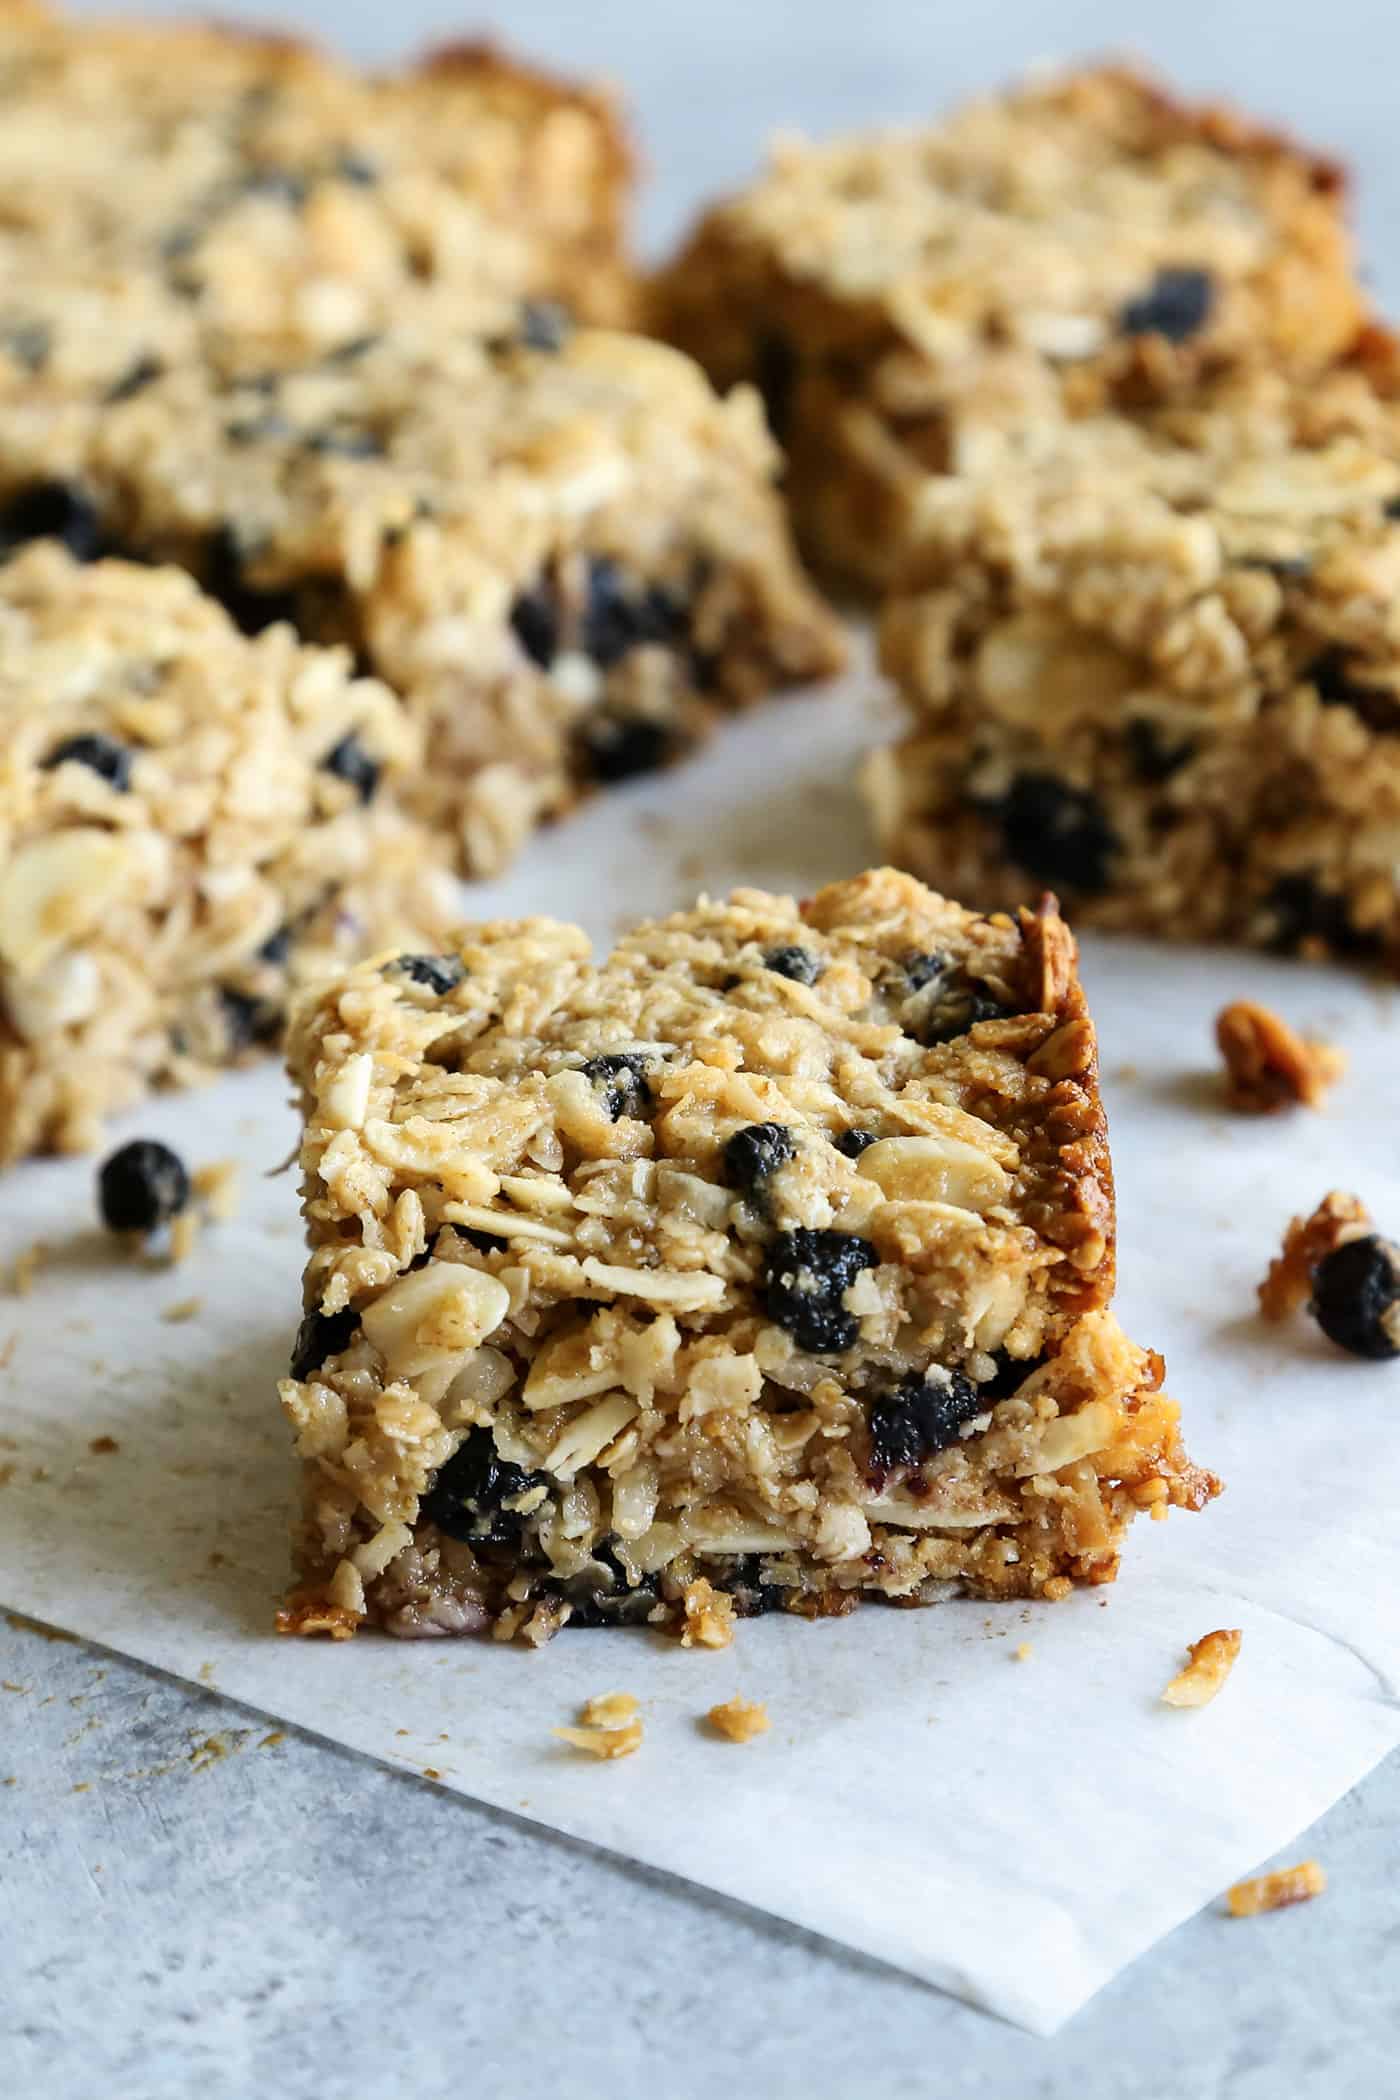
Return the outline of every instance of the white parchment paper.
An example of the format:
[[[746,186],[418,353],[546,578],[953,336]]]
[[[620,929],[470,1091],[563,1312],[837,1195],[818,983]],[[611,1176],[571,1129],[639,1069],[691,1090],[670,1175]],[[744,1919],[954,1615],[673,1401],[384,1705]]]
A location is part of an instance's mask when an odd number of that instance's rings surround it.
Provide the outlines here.
[[[95,1228],[91,1161],[28,1165],[0,1183],[0,1263],[41,1239],[50,1250],[27,1299],[1,1297],[0,1601],[476,1798],[691,1879],[868,1952],[1035,2030],[1048,2033],[1131,1958],[1312,1821],[1400,1740],[1400,1367],[1368,1366],[1335,1353],[1305,1319],[1284,1333],[1259,1325],[1252,1296],[1287,1218],[1335,1185],[1356,1189],[1400,1233],[1400,1180],[1390,1099],[1399,1028],[1390,995],[1352,975],[1252,958],[1102,942],[1086,945],[1088,985],[1100,1027],[1120,1195],[1123,1319],[1135,1336],[1164,1350],[1195,1454],[1227,1477],[1228,1495],[1203,1516],[1137,1526],[1118,1585],[1053,1606],[861,1612],[836,1623],[748,1622],[725,1653],[683,1651],[646,1631],[566,1633],[539,1656],[484,1643],[287,1643],[269,1631],[284,1568],[292,1469],[273,1391],[297,1317],[301,1246],[294,1177],[264,1178],[295,1138],[275,1067],[141,1109],[113,1134],[164,1137],[194,1164],[237,1153],[246,1163],[240,1210],[173,1273],[118,1257]],[[871,857],[848,781],[870,719],[851,690],[763,709],[685,770],[606,800],[540,842],[506,881],[470,893],[474,914],[543,910],[579,917],[604,941],[620,920],[741,881],[805,892]],[[1212,1078],[1211,1018],[1226,997],[1253,994],[1347,1047],[1352,1070],[1326,1113],[1251,1122],[1224,1114]],[[642,1700],[647,1738],[637,1757],[602,1766],[565,1751],[548,1733],[586,1697],[613,1688]],[[1244,1629],[1241,1663],[1213,1707],[1181,1714],[1157,1703],[1190,1640],[1219,1625]],[[768,1702],[773,1732],[741,1749],[708,1736],[699,1716],[736,1692]],[[195,1297],[192,1318],[160,1317]]]

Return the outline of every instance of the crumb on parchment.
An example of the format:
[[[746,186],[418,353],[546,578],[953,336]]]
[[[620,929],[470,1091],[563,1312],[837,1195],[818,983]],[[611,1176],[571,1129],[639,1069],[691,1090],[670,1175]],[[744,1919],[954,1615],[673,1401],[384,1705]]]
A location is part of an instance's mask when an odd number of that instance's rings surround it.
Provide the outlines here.
[[[10,1289],[15,1297],[27,1297],[32,1290],[35,1277],[49,1252],[48,1243],[40,1239],[34,1241],[15,1258],[10,1275]]]
[[[1329,1192],[1308,1217],[1294,1216],[1285,1233],[1281,1253],[1273,1260],[1257,1295],[1263,1318],[1276,1322],[1289,1318],[1307,1302],[1311,1294],[1313,1271],[1322,1259],[1349,1240],[1365,1235],[1372,1223],[1367,1207],[1353,1194],[1336,1190]]]
[[[1294,1867],[1276,1870],[1261,1876],[1241,1881],[1229,1889],[1226,1899],[1230,1915],[1237,1917],[1248,1917],[1311,1900],[1325,1891],[1328,1882],[1325,1871],[1317,1860],[1308,1860]]]
[[[211,1162],[195,1170],[192,1179],[193,1191],[202,1201],[211,1220],[224,1222],[233,1216],[237,1206],[240,1165],[236,1159],[226,1158]]]
[[[610,1693],[589,1698],[581,1707],[578,1726],[559,1726],[551,1730],[552,1735],[580,1751],[601,1760],[619,1759],[633,1754],[642,1744],[643,1724],[636,1699],[627,1693]]]
[[[1230,1676],[1242,1644],[1241,1629],[1216,1629],[1191,1644],[1188,1663],[1166,1686],[1161,1696],[1162,1702],[1176,1708],[1203,1707],[1215,1698]]]
[[[1268,1007],[1242,999],[1225,1006],[1216,1018],[1216,1041],[1225,1064],[1228,1106],[1243,1114],[1271,1114],[1296,1104],[1319,1108],[1328,1089],[1344,1074],[1345,1055],[1329,1043],[1302,1037]]]
[[[1032,1658],[1033,1652],[1032,1644],[1028,1641],[1021,1641],[1013,1652],[1013,1660],[1023,1663],[1028,1661]]]
[[[743,1744],[767,1732],[771,1724],[765,1704],[761,1702],[749,1702],[737,1696],[708,1710],[706,1718],[713,1730],[731,1742]]]
[[[639,1703],[633,1695],[620,1691],[590,1698],[581,1709],[581,1721],[588,1726],[613,1727],[620,1726],[633,1718],[639,1710]]]

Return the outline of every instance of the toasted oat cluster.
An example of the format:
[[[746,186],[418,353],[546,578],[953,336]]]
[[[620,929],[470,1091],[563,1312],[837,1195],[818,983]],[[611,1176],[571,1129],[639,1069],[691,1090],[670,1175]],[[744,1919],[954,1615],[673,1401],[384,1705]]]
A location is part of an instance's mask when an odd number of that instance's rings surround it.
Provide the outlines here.
[[[1393,843],[1400,804],[1400,660],[1393,609],[1400,578],[1400,406],[1395,345],[1373,335],[1324,379],[1304,388],[1273,373],[1235,376],[1135,420],[1099,416],[1023,438],[1008,432],[985,472],[945,478],[930,492],[920,550],[883,614],[882,657],[917,718],[907,742],[871,761],[865,782],[886,852],[927,879],[1002,905],[1026,901],[1052,885],[1078,922],[1187,939],[1231,938],[1290,952],[1400,960],[1400,898]]]
[[[0,542],[58,530],[79,553],[108,544],[190,568],[249,631],[287,617],[309,638],[347,642],[407,700],[429,753],[412,790],[420,813],[456,838],[464,865],[477,872],[498,868],[539,818],[560,812],[585,789],[656,768],[687,750],[722,710],[840,665],[844,635],[799,572],[771,480],[778,460],[750,391],[720,401],[692,361],[664,345],[609,331],[558,332],[548,343],[402,331],[277,372],[230,380],[195,362],[154,376],[121,399],[35,380],[0,409]]]
[[[299,645],[285,626],[250,641],[183,573],[105,560],[83,567],[52,543],[31,547],[0,569],[0,1163],[40,1150],[80,1150],[97,1142],[102,1118],[158,1084],[187,1083],[244,1057],[277,1032],[289,991],[374,946],[434,938],[449,918],[451,885],[430,840],[395,804],[395,778],[417,759],[418,737],[391,693],[376,681],[353,676],[345,652]]]
[[[790,451],[793,502],[806,543],[827,568],[858,584],[885,584],[916,531],[928,477],[968,469],[1000,430],[1171,394],[1222,366],[1305,372],[1323,366],[1353,334],[1360,316],[1339,169],[1221,108],[1185,106],[1130,69],[1110,67],[1040,78],[1003,97],[975,102],[934,127],[779,146],[767,171],[748,190],[710,210],[657,288],[658,326],[701,359],[721,385],[748,378],[763,387],[777,434]]]
[[[109,382],[127,385],[181,331],[201,337],[205,351],[244,365],[320,353],[385,325],[477,325],[511,331],[529,301],[558,300],[593,322],[616,325],[633,303],[623,233],[631,161],[617,112],[605,96],[518,65],[484,45],[447,48],[404,74],[364,77],[295,40],[207,25],[72,24],[39,8],[8,0],[0,17],[0,382],[78,353],[102,363],[107,311],[113,306],[136,337],[105,351]]]
[[[647,1621],[706,1647],[726,1644],[734,1618],[778,1607],[810,1616],[846,1612],[865,1596],[921,1604],[958,1590],[989,1598],[1065,1595],[1073,1583],[1111,1581],[1131,1516],[1202,1505],[1219,1486],[1184,1457],[1159,1358],[1128,1341],[1111,1313],[1115,1213],[1093,1038],[1068,933],[1052,902],[1016,918],[977,916],[887,869],[828,887],[805,904],[751,890],[636,929],[600,964],[577,928],[542,919],[468,927],[447,951],[366,964],[306,1004],[293,1024],[289,1060],[304,1101],[303,1196],[311,1244],[303,1321],[282,1398],[305,1468],[305,1500],[286,1630],[344,1633],[366,1620],[405,1636],[492,1630],[539,1643],[562,1626]]]

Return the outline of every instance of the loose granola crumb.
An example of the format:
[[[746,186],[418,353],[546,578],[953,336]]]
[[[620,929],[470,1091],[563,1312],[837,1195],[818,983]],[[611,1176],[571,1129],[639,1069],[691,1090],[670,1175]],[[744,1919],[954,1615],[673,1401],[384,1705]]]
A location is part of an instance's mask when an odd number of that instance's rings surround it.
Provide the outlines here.
[[[191,1209],[179,1214],[171,1223],[169,1235],[169,1260],[172,1265],[177,1265],[187,1259],[193,1252],[199,1237],[201,1220],[198,1212]]]
[[[1251,1001],[1239,1000],[1224,1007],[1216,1018],[1216,1041],[1226,1066],[1227,1106],[1243,1114],[1272,1114],[1296,1103],[1318,1109],[1329,1087],[1344,1074],[1346,1055],[1327,1042],[1302,1037],[1269,1008]]]
[[[240,1167],[238,1161],[227,1158],[212,1162],[196,1170],[192,1177],[194,1192],[201,1199],[210,1218],[221,1223],[232,1217],[237,1207]]]
[[[1302,1307],[1310,1298],[1313,1271],[1322,1259],[1347,1241],[1365,1235],[1371,1224],[1370,1212],[1357,1196],[1336,1190],[1328,1192],[1309,1217],[1294,1216],[1285,1232],[1281,1254],[1274,1259],[1258,1292],[1261,1315],[1269,1321],[1282,1322]]]
[[[1227,1891],[1227,1902],[1230,1914],[1235,1917],[1248,1917],[1311,1900],[1325,1891],[1327,1884],[1325,1871],[1317,1860],[1308,1860],[1294,1867],[1278,1870],[1237,1883]]]
[[[687,1585],[683,1595],[684,1619],[680,1636],[682,1646],[702,1645],[714,1649],[727,1648],[734,1638],[734,1605],[732,1597],[715,1589],[707,1578],[699,1577]]]
[[[47,1243],[42,1240],[36,1240],[15,1258],[11,1271],[10,1288],[15,1297],[26,1297],[32,1291],[34,1280],[49,1251]]]
[[[737,1697],[709,1708],[706,1718],[714,1730],[729,1741],[741,1744],[767,1732],[771,1726],[766,1707],[762,1702],[750,1702]]]
[[[94,1455],[108,1455],[117,1452],[120,1448],[118,1441],[110,1435],[104,1434],[92,1439],[89,1444],[89,1452]]]
[[[1161,1696],[1163,1703],[1176,1708],[1200,1707],[1211,1702],[1223,1687],[1233,1668],[1242,1644],[1241,1629],[1216,1629],[1190,1645],[1188,1664],[1168,1683]]]
[[[643,1739],[643,1723],[639,1716],[619,1726],[559,1726],[551,1730],[552,1735],[578,1750],[601,1760],[613,1760],[632,1755],[640,1746]],[[589,1701],[580,1712],[585,1723],[593,1702]]]
[[[632,1719],[638,1713],[638,1700],[632,1695],[620,1691],[590,1698],[583,1707],[580,1718],[588,1726],[617,1727]]]
[[[1022,1641],[1013,1652],[1013,1660],[1023,1663],[1031,1660],[1033,1653],[1032,1644],[1028,1641]]]
[[[182,1324],[196,1317],[202,1309],[203,1300],[195,1296],[177,1301],[163,1309],[160,1316],[163,1322],[170,1324]]]

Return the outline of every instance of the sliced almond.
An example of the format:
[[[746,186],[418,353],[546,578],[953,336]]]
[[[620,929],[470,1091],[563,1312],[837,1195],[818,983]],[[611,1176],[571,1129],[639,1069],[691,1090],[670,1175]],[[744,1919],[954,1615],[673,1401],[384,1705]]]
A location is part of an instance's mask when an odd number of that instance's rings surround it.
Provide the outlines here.
[[[364,1334],[383,1359],[391,1378],[415,1382],[425,1371],[448,1365],[455,1367],[500,1324],[510,1304],[506,1285],[484,1272],[456,1263],[438,1262],[404,1275],[362,1312]]]
[[[990,1154],[961,1139],[940,1136],[882,1138],[864,1152],[857,1162],[857,1173],[876,1182],[888,1199],[946,1203],[981,1214],[1005,1201],[1010,1189],[1010,1177]]]
[[[111,906],[112,895],[133,866],[125,839],[93,827],[73,827],[40,838],[19,849],[0,872],[0,956],[20,977],[33,975],[62,948],[79,940]]]

